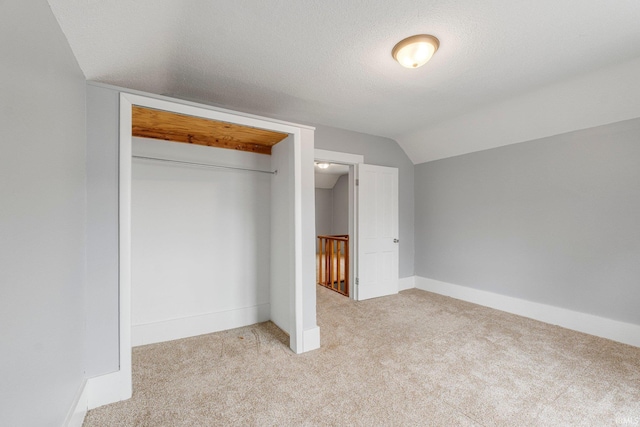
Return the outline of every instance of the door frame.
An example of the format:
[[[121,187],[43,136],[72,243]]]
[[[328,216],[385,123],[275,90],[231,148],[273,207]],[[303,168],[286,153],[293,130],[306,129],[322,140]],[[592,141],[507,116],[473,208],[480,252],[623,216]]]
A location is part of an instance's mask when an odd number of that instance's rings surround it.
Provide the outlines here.
[[[290,318],[290,348],[296,353],[312,350],[312,346],[304,343],[303,288],[302,218],[303,214],[301,177],[303,173],[302,150],[302,128],[285,122],[275,121],[260,117],[212,107],[181,103],[177,100],[169,101],[120,91],[119,132],[119,321],[119,351],[120,364],[117,378],[110,377],[118,383],[119,399],[110,401],[124,400],[132,396],[131,290],[131,190],[132,168],[132,106],[135,105],[248,126],[286,133],[293,136],[293,173],[294,191],[293,200],[294,236],[293,240],[294,254],[293,266],[294,272],[290,292],[290,297],[292,312]]]
[[[349,165],[349,222],[350,248],[350,256],[351,264],[349,267],[349,271],[351,287],[349,298],[354,300],[358,300],[358,287],[356,283],[356,275],[358,264],[358,258],[357,217],[357,205],[356,182],[359,164],[365,163],[363,155],[318,149],[314,150],[315,161],[322,162],[337,163]]]

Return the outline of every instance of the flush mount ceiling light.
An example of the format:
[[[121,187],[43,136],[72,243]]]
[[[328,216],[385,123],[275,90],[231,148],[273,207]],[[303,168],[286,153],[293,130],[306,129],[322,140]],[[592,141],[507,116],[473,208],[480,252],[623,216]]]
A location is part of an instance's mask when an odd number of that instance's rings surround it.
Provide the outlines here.
[[[439,40],[435,37],[431,35],[416,35],[406,38],[395,45],[392,51],[393,58],[406,68],[417,68],[423,65],[430,60],[433,55],[439,48]]]
[[[323,162],[319,162],[321,163],[316,163],[317,167],[321,169],[327,169],[330,165],[329,163]]]

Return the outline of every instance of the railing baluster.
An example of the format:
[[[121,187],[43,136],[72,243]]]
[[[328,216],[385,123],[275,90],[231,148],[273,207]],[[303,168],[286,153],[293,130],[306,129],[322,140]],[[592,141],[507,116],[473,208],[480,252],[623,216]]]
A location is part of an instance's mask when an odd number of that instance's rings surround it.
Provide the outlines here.
[[[341,241],[336,240],[337,252],[336,268],[337,270],[337,288],[340,292],[341,290],[341,279],[340,281],[341,275],[340,276],[341,269],[341,263],[342,259],[341,252],[341,246]]]
[[[349,295],[350,290],[349,289],[350,268],[349,247],[349,241],[347,236],[347,240],[344,242],[345,248],[344,252],[345,256],[344,255],[345,263],[345,276],[344,285],[345,283],[344,289],[345,295]]]
[[[317,274],[318,278],[317,283],[349,297],[349,235],[336,235],[332,236],[326,235],[322,235],[318,237],[318,259],[317,263],[319,270]]]

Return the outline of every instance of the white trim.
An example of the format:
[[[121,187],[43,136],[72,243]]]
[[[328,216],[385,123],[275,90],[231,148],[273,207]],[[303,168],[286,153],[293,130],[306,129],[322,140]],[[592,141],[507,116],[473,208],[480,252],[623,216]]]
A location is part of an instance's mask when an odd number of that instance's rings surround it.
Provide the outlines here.
[[[131,379],[126,377],[123,370],[87,379],[87,406],[89,410],[108,404],[128,399],[132,396],[128,392],[131,386]]]
[[[630,324],[576,311],[506,296],[490,292],[452,284],[418,276],[416,276],[416,288],[423,290],[440,294],[511,313],[581,332],[640,347],[640,325]]]
[[[70,409],[62,425],[64,427],[82,427],[88,408],[88,395],[87,380],[83,380],[77,392]]]
[[[416,276],[408,276],[410,277],[399,278],[398,281],[398,291],[401,291],[409,289],[415,288],[415,280]]]
[[[118,382],[122,388],[119,392],[120,400],[127,399],[132,396],[131,327],[131,192],[132,170],[132,106],[136,98],[124,93],[120,93],[119,148],[119,317],[119,362],[120,374]]]
[[[349,220],[349,233],[352,237],[351,248],[350,247],[351,254],[350,279],[351,287],[350,298],[355,301],[359,301],[359,287],[357,282],[359,281],[358,275],[359,261],[358,255],[359,249],[358,218],[359,214],[358,195],[358,187],[357,185],[359,173],[359,165],[364,162],[353,164],[350,166],[349,179],[349,189],[350,201],[349,205],[351,213]]]
[[[211,333],[255,324],[268,321],[270,317],[270,303],[265,303],[254,306],[184,317],[132,326],[132,346],[137,346],[167,341]]]
[[[289,132],[294,135],[293,141],[294,171],[294,276],[294,287],[291,291],[293,295],[293,306],[294,312],[290,314],[290,322],[293,317],[293,329],[289,329],[290,337],[290,347],[295,353],[299,354],[304,352],[304,341],[303,336],[304,326],[302,314],[304,301],[303,298],[303,289],[302,285],[303,281],[302,232],[302,157],[301,129],[294,129]]]
[[[323,161],[340,163],[349,164],[353,164],[364,163],[364,156],[360,155],[347,153],[331,151],[319,149],[314,149],[314,157],[316,161]]]
[[[314,350],[320,348],[320,328],[316,326],[315,328],[309,329],[304,331],[303,339],[304,347],[303,351],[306,352]]]

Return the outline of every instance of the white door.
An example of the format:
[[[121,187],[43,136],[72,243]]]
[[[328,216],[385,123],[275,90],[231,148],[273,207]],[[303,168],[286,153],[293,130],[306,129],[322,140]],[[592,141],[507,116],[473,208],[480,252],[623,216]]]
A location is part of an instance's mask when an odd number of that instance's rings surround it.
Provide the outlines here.
[[[358,169],[358,177],[359,183],[357,187],[358,213],[358,262],[357,299],[361,300],[394,294],[398,292],[398,193],[398,168],[359,164]]]

